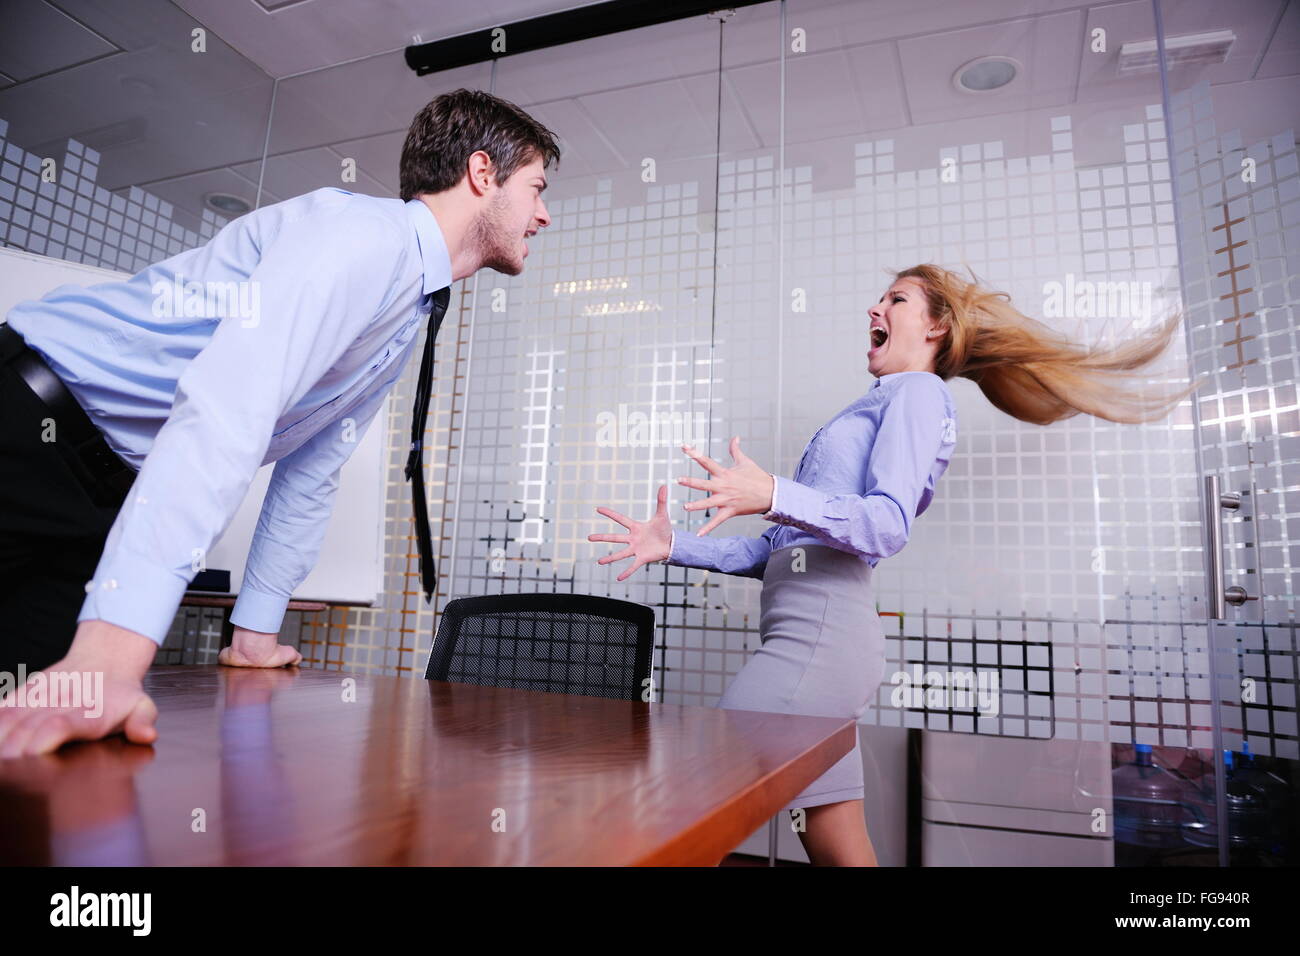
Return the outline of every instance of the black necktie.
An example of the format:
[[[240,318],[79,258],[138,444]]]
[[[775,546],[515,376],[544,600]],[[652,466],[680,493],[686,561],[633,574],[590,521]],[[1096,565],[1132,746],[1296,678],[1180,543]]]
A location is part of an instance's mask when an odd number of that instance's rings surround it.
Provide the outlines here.
[[[436,570],[433,558],[431,538],[425,491],[422,454],[423,436],[432,386],[434,347],[439,329],[449,302],[451,287],[445,287],[433,293],[433,304],[419,373],[412,425],[411,446],[404,475],[412,481],[412,493],[419,544],[421,581],[426,600],[430,599],[436,583]]]

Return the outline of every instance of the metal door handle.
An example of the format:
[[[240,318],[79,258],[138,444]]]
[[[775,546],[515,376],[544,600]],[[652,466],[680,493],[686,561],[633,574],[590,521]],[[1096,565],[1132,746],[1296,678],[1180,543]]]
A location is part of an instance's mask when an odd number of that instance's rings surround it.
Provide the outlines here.
[[[1223,583],[1222,534],[1221,518],[1224,510],[1236,511],[1240,508],[1241,496],[1238,492],[1221,493],[1219,475],[1206,475],[1205,480],[1205,522],[1208,530],[1209,544],[1206,563],[1207,591],[1209,598],[1209,619],[1214,620],[1223,620],[1226,613],[1226,604],[1237,606],[1251,600],[1258,600],[1258,596],[1249,596],[1245,588],[1235,585],[1225,588]]]
[[[1226,602],[1235,606],[1239,606],[1247,601],[1258,600],[1258,596],[1252,596],[1248,595],[1246,589],[1240,586],[1233,585],[1225,589],[1224,598]]]

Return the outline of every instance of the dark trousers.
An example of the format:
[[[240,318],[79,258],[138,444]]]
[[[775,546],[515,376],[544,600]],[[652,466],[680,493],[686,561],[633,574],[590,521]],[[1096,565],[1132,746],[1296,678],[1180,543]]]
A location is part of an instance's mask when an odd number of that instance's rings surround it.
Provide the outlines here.
[[[78,614],[86,597],[85,584],[93,578],[106,538],[122,502],[97,503],[54,443],[41,440],[49,411],[8,363],[15,355],[12,349],[0,356],[0,670],[14,673],[21,662],[29,673],[62,659],[75,635]]]

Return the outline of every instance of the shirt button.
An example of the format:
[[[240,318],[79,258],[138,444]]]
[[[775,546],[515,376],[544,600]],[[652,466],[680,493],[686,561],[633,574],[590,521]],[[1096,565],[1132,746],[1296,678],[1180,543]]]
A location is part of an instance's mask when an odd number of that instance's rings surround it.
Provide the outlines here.
[[[91,593],[95,586],[94,580],[86,582],[84,589],[86,593]]]
[[[116,589],[118,585],[115,579],[111,578],[104,582],[103,587],[107,589]]]

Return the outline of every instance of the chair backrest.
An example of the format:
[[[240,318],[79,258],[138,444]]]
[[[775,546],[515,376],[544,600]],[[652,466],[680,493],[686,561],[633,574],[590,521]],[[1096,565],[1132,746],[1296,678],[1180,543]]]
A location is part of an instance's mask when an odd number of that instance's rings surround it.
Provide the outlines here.
[[[650,675],[654,628],[654,610],[647,606],[605,597],[572,594],[528,593],[459,598],[449,602],[442,614],[426,671],[426,679],[632,700],[640,699]]]

